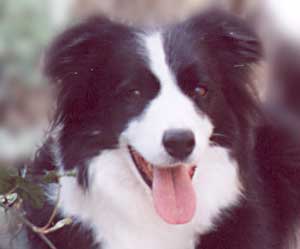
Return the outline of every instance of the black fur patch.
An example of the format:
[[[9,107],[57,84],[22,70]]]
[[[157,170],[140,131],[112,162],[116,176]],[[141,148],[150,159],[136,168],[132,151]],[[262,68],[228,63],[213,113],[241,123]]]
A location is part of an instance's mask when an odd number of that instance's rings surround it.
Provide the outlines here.
[[[299,219],[300,199],[299,191],[300,187],[300,139],[296,136],[297,132],[293,128],[279,122],[283,117],[269,115],[269,110],[264,110],[256,98],[249,76],[251,72],[250,65],[258,61],[263,53],[255,35],[246,24],[237,18],[217,10],[213,10],[180,24],[169,27],[163,31],[164,43],[168,61],[176,75],[180,89],[195,102],[195,106],[209,116],[215,127],[211,142],[229,149],[233,158],[238,162],[238,170],[243,188],[243,198],[238,206],[224,211],[219,219],[215,220],[216,228],[200,238],[200,249],[285,249],[290,230]],[[140,52],[141,48],[137,35],[141,31],[111,22],[102,18],[93,18],[68,30],[59,36],[48,51],[45,69],[47,74],[56,84],[59,90],[56,118],[53,125],[62,127],[58,143],[62,157],[63,166],[67,170],[76,168],[78,173],[78,182],[88,189],[88,161],[105,149],[112,149],[118,146],[119,136],[132,118],[141,114],[149,102],[159,94],[160,88],[158,81],[148,68],[147,63]],[[52,234],[50,238],[58,248],[71,249],[95,249],[101,247],[94,242],[93,231],[78,223]],[[33,167],[38,172],[53,168],[55,163],[50,147],[58,145],[49,139],[36,157]],[[43,210],[28,209],[29,218],[37,224],[45,224],[52,208],[48,203]],[[194,96],[193,91],[198,84],[208,89],[208,95],[200,99]],[[39,239],[29,232],[31,248],[44,248]],[[136,96],[132,90],[137,88],[142,93],[141,97]]]

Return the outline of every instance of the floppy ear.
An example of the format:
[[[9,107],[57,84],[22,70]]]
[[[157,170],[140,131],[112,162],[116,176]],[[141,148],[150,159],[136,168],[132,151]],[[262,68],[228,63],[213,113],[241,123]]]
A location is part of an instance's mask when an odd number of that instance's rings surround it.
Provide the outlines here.
[[[123,41],[130,36],[129,29],[125,26],[114,23],[107,19],[100,17],[95,17],[89,19],[86,21],[68,29],[57,37],[47,51],[45,57],[44,70],[45,74],[54,82],[62,82],[67,81],[70,77],[76,78],[76,75],[85,76],[90,75],[97,68],[91,68],[96,60],[99,67],[109,59],[115,46]]]
[[[47,77],[54,83],[58,90],[57,107],[57,117],[66,121],[72,121],[80,119],[83,114],[87,110],[91,110],[97,105],[101,105],[101,95],[111,91],[108,84],[100,84],[103,82],[111,82],[118,74],[112,70],[104,70],[109,67],[114,68],[111,58],[116,55],[119,50],[121,50],[124,43],[131,38],[132,34],[129,28],[120,24],[114,23],[104,18],[99,17],[95,17],[68,29],[56,38],[46,53],[44,67],[44,71]]]
[[[118,81],[119,76],[115,63],[120,61],[120,54],[124,50],[123,48],[132,38],[133,33],[130,28],[119,24],[113,23],[106,19],[97,17],[86,21],[68,29],[56,38],[45,54],[44,72],[53,83],[57,90],[57,106],[55,116],[53,122],[53,127],[60,127],[59,132],[59,142],[61,149],[63,164],[65,169],[72,169],[75,164],[78,168],[78,179],[81,184],[86,184],[86,160],[98,154],[102,149],[117,143],[115,136],[106,136],[102,130],[102,126],[106,125],[109,108],[107,108],[108,101],[115,101],[111,98],[107,98],[114,87],[113,83]],[[96,140],[93,131],[99,132]],[[99,123],[98,120],[105,120]]]
[[[259,114],[257,89],[253,83],[253,71],[251,65],[258,62],[262,56],[262,48],[258,38],[246,22],[231,14],[218,10],[211,10],[203,14],[195,17],[189,21],[188,28],[192,35],[192,42],[197,47],[199,60],[205,59],[205,63],[216,81],[220,84],[227,102],[236,113],[241,122],[244,122],[245,126],[257,121]]]
[[[190,27],[194,35],[194,38],[198,40],[200,46],[204,46],[208,49],[210,53],[214,54],[223,62],[232,66],[238,66],[243,64],[256,63],[262,56],[262,48],[258,38],[246,22],[233,15],[220,10],[213,9],[203,14],[190,20]]]

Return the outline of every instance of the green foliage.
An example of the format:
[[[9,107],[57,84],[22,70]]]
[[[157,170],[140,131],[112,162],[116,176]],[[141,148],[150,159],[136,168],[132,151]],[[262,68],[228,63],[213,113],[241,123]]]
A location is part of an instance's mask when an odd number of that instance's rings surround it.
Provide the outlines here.
[[[5,167],[0,167],[0,195],[2,195],[8,192],[12,189],[14,188],[17,175],[17,172],[13,170],[4,168]]]
[[[0,196],[4,196],[11,192],[15,193],[23,200],[29,203],[32,207],[37,208],[42,208],[45,200],[44,192],[42,186],[42,185],[47,184],[54,183],[58,183],[59,178],[63,176],[66,177],[73,177],[75,176],[74,172],[68,172],[63,175],[59,175],[57,171],[48,171],[43,175],[39,176],[27,174],[25,178],[20,174],[19,174],[18,170],[0,167]]]
[[[29,203],[32,207],[37,208],[42,208],[44,203],[45,198],[43,190],[41,186],[37,184],[35,184],[31,182],[26,179],[19,177],[16,180],[17,189],[16,192],[20,197],[21,198]]]
[[[0,168],[0,195],[5,196],[8,192],[12,191],[12,192],[17,194],[20,198],[26,201],[35,208],[41,208],[43,205],[44,200],[44,196],[42,187],[38,184],[32,182],[25,178],[24,178],[18,174],[17,170],[2,168]]]
[[[59,179],[59,177],[56,171],[48,171],[47,174],[45,174],[42,178],[42,182],[46,184],[53,183],[57,183]]]

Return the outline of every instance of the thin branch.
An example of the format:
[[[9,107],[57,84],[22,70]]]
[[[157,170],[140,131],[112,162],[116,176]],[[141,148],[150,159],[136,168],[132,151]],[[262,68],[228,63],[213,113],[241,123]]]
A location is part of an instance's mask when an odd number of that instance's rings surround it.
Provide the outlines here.
[[[0,203],[1,206],[6,210],[8,210],[15,216],[25,225],[31,229],[33,231],[48,245],[50,249],[57,249],[53,243],[43,234],[36,231],[37,227],[33,224],[20,213],[13,208],[9,208],[9,207],[2,203]]]
[[[72,223],[72,219],[68,217],[59,221],[53,226],[51,228],[51,225],[54,220],[58,210],[58,208],[60,197],[60,186],[59,184],[59,189],[57,195],[57,199],[54,208],[46,225],[42,227],[40,227],[36,226],[27,219],[24,214],[20,212],[18,208],[16,208],[15,202],[17,198],[10,203],[7,204],[5,200],[8,200],[7,196],[12,194],[17,190],[18,186],[19,185],[15,185],[9,192],[2,196],[5,198],[4,201],[0,201],[0,207],[3,207],[5,211],[10,211],[13,216],[20,220],[23,224],[29,228],[40,237],[40,239],[44,241],[48,246],[51,249],[57,249],[53,243],[46,237],[46,234],[57,231],[65,226],[70,224]],[[58,177],[69,176],[74,176],[74,172],[67,172],[63,175],[62,175]]]
[[[46,225],[40,228],[42,232],[43,231],[44,231],[48,229],[53,221],[56,215],[58,210],[58,206],[60,198],[60,186],[59,184],[58,194],[57,192],[57,197],[56,201],[55,206],[49,219]]]

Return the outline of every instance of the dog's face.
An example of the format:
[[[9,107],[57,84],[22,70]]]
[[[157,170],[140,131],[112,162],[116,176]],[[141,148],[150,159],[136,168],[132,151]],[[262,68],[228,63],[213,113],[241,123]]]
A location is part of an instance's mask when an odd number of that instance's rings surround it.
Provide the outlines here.
[[[205,160],[211,148],[220,147],[233,152],[239,141],[240,132],[251,122],[254,106],[253,98],[249,92],[248,76],[250,64],[257,60],[260,52],[255,37],[241,21],[217,11],[213,11],[180,24],[158,31],[146,32],[115,24],[103,19],[93,19],[64,33],[53,45],[48,54],[46,69],[49,76],[56,81],[60,89],[58,104],[57,123],[62,125],[59,141],[64,169],[77,168],[80,176],[79,181],[83,184],[92,159],[109,150],[119,150],[128,155],[124,164],[140,181],[144,188],[152,189],[154,204],[158,214],[169,223],[185,223],[191,220],[195,213],[197,198],[192,182],[194,174]]]

